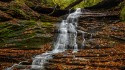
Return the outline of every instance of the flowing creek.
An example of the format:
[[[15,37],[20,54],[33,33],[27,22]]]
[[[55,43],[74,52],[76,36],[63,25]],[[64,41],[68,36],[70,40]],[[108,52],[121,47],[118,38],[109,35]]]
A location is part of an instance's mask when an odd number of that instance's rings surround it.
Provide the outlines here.
[[[64,51],[68,49],[68,47],[74,48],[73,49],[73,53],[74,53],[78,51],[78,46],[76,41],[77,37],[77,26],[78,18],[80,15],[82,13],[80,8],[79,8],[73,13],[69,14],[66,20],[62,20],[62,21],[59,26],[58,32],[59,32],[57,39],[57,40],[54,44],[54,49],[51,51],[44,53],[40,55],[37,55],[34,59],[32,64],[32,68],[30,69],[38,69],[36,70],[41,69],[43,70],[44,68],[44,63],[48,62],[47,61],[47,60],[52,59],[52,55],[57,53],[66,52]]]
[[[111,15],[107,15],[107,14],[102,12],[102,13],[93,11],[89,11],[78,8],[75,12],[71,13],[68,14],[67,18],[65,18],[62,22],[57,25],[58,29],[57,31],[58,35],[57,35],[55,40],[53,44],[53,49],[50,51],[48,51],[39,55],[34,56],[31,61],[23,61],[18,64],[14,64],[14,65],[4,70],[96,70],[94,69],[104,70],[108,69],[109,70],[124,70],[125,65],[124,59],[125,61],[124,54],[125,56],[124,48],[125,43],[119,42],[117,41],[124,40],[125,35],[124,30],[122,27],[123,26],[124,28],[124,23],[115,23],[120,19],[114,17]],[[122,25],[119,29],[119,24],[120,26],[122,24]]]
[[[57,39],[55,43],[54,41],[54,49],[52,51],[48,51],[42,54],[38,55],[36,55],[33,59],[32,65],[31,66],[31,70],[44,70],[44,64],[48,62],[46,61],[53,58],[52,55],[63,52],[65,52],[65,50],[72,49],[73,49],[72,53],[76,53],[78,51],[77,38],[77,32],[83,33],[82,34],[83,43],[82,41],[82,47],[84,47],[85,40],[84,37],[84,33],[86,32],[79,30],[77,30],[78,23],[78,19],[82,13],[81,9],[79,8],[77,8],[75,12],[69,14],[67,18],[65,19],[67,20],[62,20],[62,21],[59,26],[58,33],[59,33]],[[20,64],[15,64],[11,67],[6,69],[7,70],[14,70],[12,69],[16,66],[18,66],[23,62],[18,63]]]

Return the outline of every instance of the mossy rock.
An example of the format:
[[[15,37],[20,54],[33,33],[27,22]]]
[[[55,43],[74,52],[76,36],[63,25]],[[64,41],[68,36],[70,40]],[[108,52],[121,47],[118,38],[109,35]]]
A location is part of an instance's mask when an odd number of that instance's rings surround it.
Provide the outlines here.
[[[10,15],[14,18],[23,19],[38,19],[40,16],[40,14],[34,11],[29,7],[25,4],[24,0],[15,0],[7,3],[1,2],[0,3],[0,10],[1,10]]]
[[[0,38],[1,38],[0,45],[2,47],[9,47],[24,48],[40,48],[42,44],[44,44],[52,41],[53,37],[52,39],[52,36],[48,36],[45,34],[51,34],[52,30],[53,29],[49,26],[52,26],[52,24],[48,22],[46,23],[48,24],[42,24],[44,23],[39,21],[39,25],[38,22],[31,20],[21,20],[17,22],[19,23],[17,24],[13,24],[9,22],[3,23],[0,24],[0,35],[1,33]],[[47,26],[43,28],[42,26]]]
[[[41,25],[43,27],[49,28],[53,27],[53,24],[49,22],[42,22]]]
[[[30,7],[35,7],[39,6],[42,7],[54,7],[55,5],[53,1],[54,0],[25,0],[25,3]]]
[[[33,37],[33,38],[22,41],[18,42],[15,42],[16,46],[19,48],[27,49],[34,48],[41,48],[41,45],[44,44],[45,44],[52,41],[52,36],[51,38],[47,37]]]

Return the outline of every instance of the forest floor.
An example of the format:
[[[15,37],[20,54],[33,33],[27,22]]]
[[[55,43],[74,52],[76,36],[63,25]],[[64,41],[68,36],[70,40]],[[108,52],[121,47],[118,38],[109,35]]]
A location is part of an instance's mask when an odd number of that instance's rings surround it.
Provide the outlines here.
[[[51,49],[49,48],[51,47],[50,44],[44,44],[46,45],[41,45],[42,48],[40,49],[32,49],[28,50],[13,48],[1,48],[0,51],[0,69],[4,70],[5,68],[10,67],[14,64],[17,64],[22,61],[27,61],[27,60],[32,62],[31,58],[36,55],[41,54]]]
[[[88,69],[104,70],[112,70],[110,69],[117,70],[121,70],[125,69],[121,67],[125,67],[125,43],[120,43],[122,44],[119,44],[113,48],[102,49],[98,50],[100,49],[90,49],[92,50],[88,49],[82,50],[75,54],[76,56],[75,60],[73,57],[73,54],[71,54],[71,51],[69,51],[65,54],[71,55],[66,57],[64,55],[62,58],[62,54],[57,54],[55,58],[55,59],[50,60],[50,64],[52,65],[46,67],[48,67],[48,70],[51,69],[65,70],[66,69],[76,69],[83,70],[81,69],[86,69],[90,70]],[[22,61],[27,61],[27,60],[31,62],[32,62],[31,57],[33,57],[35,55],[41,54],[50,49],[50,45],[45,45],[45,47],[40,49],[34,50],[35,49],[31,50],[21,50],[13,48],[8,48],[0,49],[0,69],[4,69],[8,67],[10,67],[14,64],[17,64]],[[90,57],[91,59],[91,61],[87,61],[89,60]],[[56,64],[51,64],[51,63],[55,63]],[[83,65],[87,64],[86,65],[86,66]]]
[[[123,44],[118,45],[113,48],[96,49],[90,49],[78,50],[80,51],[76,53],[72,53],[72,51],[68,51],[63,53],[54,55],[54,59],[49,60],[49,63],[45,66],[47,70],[85,70],[83,69],[88,70],[124,70],[125,66],[125,43],[121,43]]]

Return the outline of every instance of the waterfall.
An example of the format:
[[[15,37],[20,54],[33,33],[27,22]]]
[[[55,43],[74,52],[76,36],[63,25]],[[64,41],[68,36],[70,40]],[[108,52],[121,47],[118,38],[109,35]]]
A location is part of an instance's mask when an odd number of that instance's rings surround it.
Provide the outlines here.
[[[58,32],[59,30],[59,36],[58,34],[57,40],[54,44],[54,48],[53,52],[55,53],[62,52],[66,50],[66,46],[68,45],[68,25],[67,27],[68,24],[66,20],[63,20],[60,25],[59,28]]]
[[[62,21],[59,26],[59,30],[58,28],[59,33],[56,41],[54,44],[54,49],[51,51],[46,52],[42,54],[38,55],[33,58],[33,61],[31,66],[31,70],[44,70],[45,68],[44,69],[44,64],[47,63],[47,60],[52,59],[52,55],[54,54],[63,52],[68,49],[71,48],[73,49],[73,53],[77,52],[78,51],[77,38],[77,26],[78,18],[80,15],[82,13],[80,8],[79,8],[73,13],[69,14],[67,18],[65,19],[67,20],[62,20]],[[6,69],[7,70],[13,70],[13,69],[15,65],[11,67]],[[18,63],[16,66],[19,65]]]
[[[57,40],[54,44],[54,49],[52,51],[44,53],[40,55],[37,55],[33,60],[32,65],[32,69],[42,69],[43,70],[44,69],[44,65],[47,61],[48,59],[52,59],[52,55],[58,53],[63,52],[69,48],[67,47],[69,47],[73,48],[73,52],[77,52],[78,50],[78,46],[76,41],[77,39],[77,26],[78,18],[80,15],[82,13],[80,8],[79,8],[73,13],[69,14],[66,20],[62,20],[62,21],[59,26],[59,30],[58,28],[59,33],[57,39]]]
[[[78,46],[76,42],[77,38],[77,26],[78,18],[80,15],[82,13],[80,8],[78,8],[75,12],[68,15],[67,19],[62,21],[61,23],[58,32],[59,30],[59,36],[58,34],[57,40],[54,45],[55,47],[53,52],[62,52],[68,49],[68,48],[72,48],[73,50],[73,52],[77,52],[78,50]]]
[[[86,40],[85,39],[85,33],[87,33],[81,30],[78,30],[79,33],[82,33],[82,44],[81,49],[84,49],[85,44]]]

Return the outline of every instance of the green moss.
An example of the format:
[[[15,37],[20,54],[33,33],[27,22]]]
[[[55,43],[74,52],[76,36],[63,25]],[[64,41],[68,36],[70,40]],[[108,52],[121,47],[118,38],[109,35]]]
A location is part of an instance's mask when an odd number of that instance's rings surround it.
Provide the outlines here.
[[[20,48],[26,49],[35,48],[41,48],[41,45],[52,41],[52,38],[44,37],[38,37],[40,38],[35,37],[34,38],[28,39],[20,42],[16,42],[16,45]]]
[[[30,16],[26,14],[26,12],[22,10],[17,8],[13,8],[12,10],[15,11],[11,14],[14,16],[16,16],[20,18],[26,18],[26,19],[30,18]]]
[[[10,4],[8,8],[10,9],[5,13],[7,13],[16,18],[23,19],[33,19],[35,15],[36,16],[38,16],[38,15],[34,13],[36,12],[34,12],[25,4],[25,0],[16,0],[11,4]]]
[[[120,16],[121,20],[124,21],[125,21],[125,0],[124,1],[120,3],[117,7],[121,9]]]
[[[43,0],[42,4],[43,2],[43,6],[53,7],[55,5],[53,1],[54,0],[46,0],[46,4]]]
[[[23,26],[25,25],[25,27],[28,26],[36,25],[36,21],[32,20],[20,20],[19,23],[22,27]]]
[[[30,7],[34,7],[34,3],[32,1],[28,1],[26,0],[25,3]]]
[[[50,22],[42,22],[41,26],[43,27],[50,28],[48,27],[53,27],[53,24]]]
[[[63,9],[76,0],[53,0],[54,3],[59,5],[61,8],[62,9]]]
[[[121,11],[121,12],[120,16],[122,21],[125,21],[125,6],[124,6]]]
[[[12,24],[8,22],[6,23],[1,23],[0,26],[0,39],[1,37],[0,43],[0,47],[8,47],[7,44],[14,44],[16,48],[25,48],[23,49],[32,48],[40,48],[42,44],[44,44],[52,41],[52,37],[48,37],[43,34],[45,34],[50,32],[51,31],[52,23],[46,22],[44,23],[39,21],[40,25],[37,24],[39,23],[33,20],[20,20],[19,22],[18,20],[18,25],[16,24]]]
[[[28,16],[24,13],[24,11],[20,9],[14,9],[15,12],[20,14],[24,16]]]
[[[119,7],[121,7],[121,10],[120,17],[122,21],[125,21],[125,1],[121,2],[123,3],[120,3]]]
[[[25,0],[15,0],[16,3],[21,4],[25,4]]]

